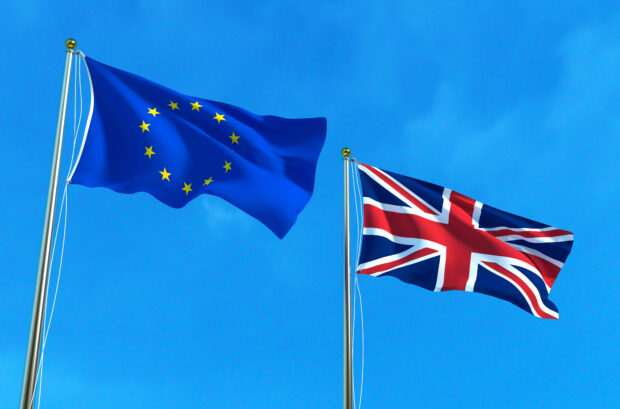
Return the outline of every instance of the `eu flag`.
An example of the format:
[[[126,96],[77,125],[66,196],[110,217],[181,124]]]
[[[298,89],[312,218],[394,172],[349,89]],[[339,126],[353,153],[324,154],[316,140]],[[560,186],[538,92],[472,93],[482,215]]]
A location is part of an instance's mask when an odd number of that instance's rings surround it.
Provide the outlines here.
[[[325,140],[326,118],[292,119],[257,115],[235,106],[185,95],[138,76],[85,57],[92,88],[92,99],[85,139],[75,168],[70,178],[70,183],[93,187],[106,187],[121,193],[147,192],[169,206],[180,208],[201,194],[212,194],[222,198],[259,220],[281,238],[285,236],[312,195],[317,161]]]

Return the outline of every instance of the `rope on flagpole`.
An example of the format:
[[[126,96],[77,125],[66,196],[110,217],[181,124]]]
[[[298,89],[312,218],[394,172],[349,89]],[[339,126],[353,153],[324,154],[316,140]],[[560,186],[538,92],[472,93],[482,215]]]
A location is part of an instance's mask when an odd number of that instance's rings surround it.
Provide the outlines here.
[[[359,176],[356,165],[356,161],[353,157],[350,163],[353,170],[353,192],[356,215],[356,249],[355,266],[359,265],[359,259],[361,252],[361,242],[363,231],[363,204]],[[352,342],[353,350],[355,345],[356,302],[357,297],[359,296],[361,331],[361,362],[360,385],[358,408],[361,408],[363,390],[364,370],[365,341],[364,336],[363,309],[362,297],[355,267],[354,276],[354,282],[355,288],[353,300],[353,321]],[[353,405],[355,408],[355,394],[353,394]]]
[[[361,363],[360,382],[359,399],[358,408],[361,408],[363,388],[364,379],[365,351],[364,326],[362,296],[360,291],[359,282],[356,274],[355,279],[355,284],[359,298],[360,313],[361,333]]]
[[[356,171],[354,161],[349,161],[349,167],[352,172],[353,186],[353,200],[355,207],[356,250],[354,262],[356,266],[359,255],[359,236],[358,234],[360,225],[359,220],[359,211],[356,180]],[[352,352],[354,355],[355,349],[355,339],[356,317],[356,310],[357,292],[353,290],[352,329]],[[356,406],[355,381],[353,384],[353,408],[357,407]],[[354,279],[355,283],[357,283],[357,278],[356,269],[353,269]],[[355,359],[352,360],[353,372],[353,376],[355,376]]]
[[[51,246],[54,236],[54,231],[59,175],[61,162],[67,103],[67,98],[69,91],[73,53],[77,43],[73,38],[65,40],[66,55],[57,125],[53,151],[44,223],[34,296],[31,321],[20,403],[20,409],[31,409],[35,394],[37,377],[39,373],[40,351],[47,295],[50,267]]]
[[[55,308],[62,269],[66,239],[68,210],[68,184],[65,183],[61,202],[59,218],[57,224],[52,249],[50,267],[50,273],[53,266],[54,258],[58,241],[59,227],[62,219],[63,224],[63,228],[58,270],[54,294],[51,305],[49,317],[47,315],[49,300],[47,300],[44,311],[43,324],[43,335],[39,365],[39,369],[31,402],[33,400],[38,387],[37,408],[40,408],[42,389],[45,350]],[[67,177],[73,166],[77,137],[81,127],[83,111],[83,100],[81,70],[81,59],[77,57],[77,62],[74,66],[74,95],[73,106],[74,110],[73,125],[73,143]],[[79,89],[79,115],[77,110],[78,100],[77,93]],[[49,291],[50,280],[47,289]]]

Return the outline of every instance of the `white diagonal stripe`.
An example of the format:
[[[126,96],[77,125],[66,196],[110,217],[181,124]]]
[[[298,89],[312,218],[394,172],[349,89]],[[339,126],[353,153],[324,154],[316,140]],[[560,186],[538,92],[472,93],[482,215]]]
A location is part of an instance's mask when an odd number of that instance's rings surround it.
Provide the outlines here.
[[[538,307],[548,314],[556,318],[560,317],[558,313],[548,308],[542,301],[539,291],[528,279],[525,275],[511,265],[502,264],[502,266],[514,274],[518,276],[533,293]],[[519,290],[529,305],[531,311],[535,316],[540,317],[534,309],[530,299],[517,283],[508,277],[489,266],[483,262],[484,267],[508,281]]]
[[[560,268],[563,268],[564,263],[548,256],[545,254],[539,251],[526,246],[512,243],[506,243],[516,249],[522,252],[526,253],[531,254],[547,261],[555,265]]]
[[[371,205],[377,208],[387,212],[397,213],[404,214],[409,214],[418,216],[428,220],[440,223],[447,223],[447,218],[442,217],[442,215],[429,214],[417,207],[400,206],[382,203],[368,197],[364,197],[363,202],[365,204]],[[448,204],[449,207],[449,201]]]
[[[379,178],[369,170],[370,166],[359,163],[357,167],[385,189],[408,205],[423,212],[419,207],[391,186]],[[436,216],[440,214],[436,209],[392,177],[381,170],[373,167],[373,169],[380,173],[392,182],[417,200],[429,209],[435,212]]]
[[[548,237],[526,237],[516,234],[502,236],[498,236],[495,238],[505,241],[522,240],[534,243],[551,243],[569,241],[573,241],[573,235],[571,234],[558,236]]]
[[[396,254],[375,259],[369,262],[363,263],[358,265],[358,271],[374,267],[383,264],[389,263],[403,258],[421,249],[416,246],[412,246],[412,247],[402,252]]]
[[[480,228],[480,230],[488,231],[507,230],[511,230],[516,232],[523,231],[523,232],[530,231],[534,231],[541,232],[553,230],[559,230],[554,227],[536,228],[517,228],[501,226],[500,227],[484,228]]]

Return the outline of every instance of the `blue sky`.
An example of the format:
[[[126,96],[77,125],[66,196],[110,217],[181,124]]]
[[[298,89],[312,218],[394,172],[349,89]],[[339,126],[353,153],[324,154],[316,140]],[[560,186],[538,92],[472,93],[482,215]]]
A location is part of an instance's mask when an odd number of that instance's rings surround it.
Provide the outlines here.
[[[314,196],[287,237],[281,241],[258,222],[216,197],[201,197],[180,210],[168,208],[145,194],[122,195],[103,189],[70,186],[67,243],[56,308],[46,350],[41,408],[220,408],[328,408],[341,406],[341,147],[350,145],[356,158],[382,168],[445,185],[493,206],[574,232],[576,244],[549,297],[560,308],[560,321],[539,320],[506,302],[482,295],[452,292],[435,294],[390,278],[359,277],[364,304],[365,352],[363,408],[425,407],[434,408],[612,407],[620,402],[617,384],[619,358],[617,249],[619,184],[620,8],[612,1],[547,2],[525,5],[521,2],[331,2],[123,2],[111,0],[104,3],[21,1],[5,5],[0,30],[6,44],[0,72],[3,182],[0,186],[3,240],[0,250],[0,407],[16,407],[19,401],[64,60],[64,41],[69,35],[78,39],[78,48],[97,60],[144,76],[184,93],[238,105],[257,113],[294,117],[325,116],[328,120],[327,141],[319,162]],[[361,350],[356,349],[358,383]]]

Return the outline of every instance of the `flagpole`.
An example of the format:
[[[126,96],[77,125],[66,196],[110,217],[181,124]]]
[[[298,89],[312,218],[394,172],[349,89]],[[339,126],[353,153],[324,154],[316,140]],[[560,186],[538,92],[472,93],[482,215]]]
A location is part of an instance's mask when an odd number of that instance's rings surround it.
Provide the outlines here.
[[[343,344],[344,350],[343,359],[343,405],[344,409],[353,409],[353,385],[352,362],[351,327],[351,292],[350,247],[349,216],[349,163],[350,149],[345,147],[341,152],[343,157],[344,171],[344,310],[344,331]]]
[[[36,385],[41,338],[49,275],[51,245],[52,243],[60,167],[65,119],[73,53],[77,44],[75,40],[70,38],[66,40],[66,58],[61,97],[51,171],[41,249],[33,307],[32,317],[21,398],[20,409],[32,409]]]

